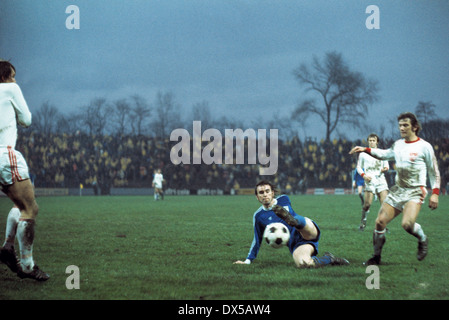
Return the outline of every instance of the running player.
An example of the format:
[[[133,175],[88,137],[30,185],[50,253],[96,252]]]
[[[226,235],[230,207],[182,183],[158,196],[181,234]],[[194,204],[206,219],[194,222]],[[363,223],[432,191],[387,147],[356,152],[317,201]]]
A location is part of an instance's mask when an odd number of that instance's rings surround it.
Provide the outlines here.
[[[388,223],[402,212],[402,227],[409,233],[418,239],[418,245],[417,260],[422,261],[428,253],[428,240],[421,226],[416,221],[422,205],[427,195],[426,183],[427,176],[429,178],[432,194],[429,200],[429,207],[433,210],[438,207],[440,184],[440,174],[433,148],[429,143],[418,137],[421,126],[414,113],[407,112],[399,115],[398,120],[399,128],[402,139],[396,141],[389,150],[374,149],[358,146],[351,149],[350,154],[365,152],[379,159],[395,161],[397,174],[395,184],[390,190],[379,211],[373,236],[373,243],[374,253],[373,257],[366,261],[366,265],[377,265],[381,263],[381,254],[383,246],[386,240],[385,233]]]
[[[154,188],[154,198],[155,200],[159,200],[159,198],[164,199],[163,188],[163,183],[164,179],[160,169],[155,170],[155,171],[152,183],[152,185]]]
[[[269,181],[261,181],[256,185],[255,192],[257,199],[262,205],[255,213],[253,218],[254,230],[254,238],[249,253],[245,261],[238,260],[233,264],[249,264],[256,258],[261,245],[264,231],[267,225],[277,222],[283,223],[289,228],[290,234],[290,239],[287,245],[293,257],[296,267],[318,267],[328,265],[346,265],[350,263],[345,259],[336,257],[330,253],[326,253],[321,257],[317,257],[318,251],[318,247],[321,231],[315,222],[308,218],[298,215],[293,211],[289,197],[283,194],[275,199],[275,188]]]
[[[354,190],[356,187],[358,195],[361,201],[362,207],[364,204],[364,193],[363,195],[364,187],[364,180],[362,176],[358,173],[357,169],[354,170],[353,179],[353,186]]]
[[[362,231],[366,228],[367,216],[368,214],[375,195],[377,195],[381,205],[388,194],[388,185],[385,178],[384,173],[389,170],[389,166],[388,161],[376,159],[366,153],[360,153],[358,160],[356,170],[364,180],[365,184],[365,192],[362,210],[362,216],[359,230]],[[379,137],[373,133],[368,136],[368,144],[370,148],[377,148],[379,144]]]
[[[0,250],[0,261],[4,262],[7,266],[21,278],[32,278],[39,281],[46,281],[50,276],[41,270],[33,261],[33,246],[35,231],[35,220],[38,213],[38,206],[35,200],[34,189],[31,182],[27,164],[21,153],[15,150],[17,135],[17,125],[27,127],[31,125],[31,114],[21,91],[15,80],[15,67],[8,61],[0,60],[0,181],[1,189],[13,202],[15,206],[8,215],[5,242]],[[14,241],[16,236],[20,247],[20,262],[17,258],[14,247]]]

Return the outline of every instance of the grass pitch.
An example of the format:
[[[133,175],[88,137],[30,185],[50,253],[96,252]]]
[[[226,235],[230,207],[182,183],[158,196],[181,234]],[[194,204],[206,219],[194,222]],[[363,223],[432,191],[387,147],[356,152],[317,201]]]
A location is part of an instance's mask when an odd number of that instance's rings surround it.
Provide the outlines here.
[[[372,255],[372,229],[379,206],[379,202],[373,202],[366,232],[358,232],[361,205],[358,196],[290,196],[295,211],[316,221],[322,231],[319,256],[328,251],[351,261],[351,266],[328,267],[317,269],[296,269],[288,249],[273,249],[264,244],[252,265],[234,265],[233,261],[245,259],[253,238],[252,217],[259,205],[254,196],[173,196],[157,202],[150,196],[38,197],[40,212],[37,220],[34,256],[36,263],[52,277],[42,284],[29,279],[20,279],[0,263],[0,299],[29,300],[206,300],[390,300],[440,300],[449,298],[449,279],[447,272],[449,243],[447,234],[449,197],[440,196],[440,208],[432,212],[424,205],[418,220],[429,238],[429,254],[422,263],[416,260],[417,241],[400,227],[400,216],[390,224],[383,253],[383,263],[379,269],[379,289],[367,289],[366,282],[370,274],[361,263]],[[3,196],[0,200],[0,234],[3,242],[6,217],[12,203]],[[66,283],[73,274],[65,272],[68,266],[78,266],[80,289],[68,289]]]

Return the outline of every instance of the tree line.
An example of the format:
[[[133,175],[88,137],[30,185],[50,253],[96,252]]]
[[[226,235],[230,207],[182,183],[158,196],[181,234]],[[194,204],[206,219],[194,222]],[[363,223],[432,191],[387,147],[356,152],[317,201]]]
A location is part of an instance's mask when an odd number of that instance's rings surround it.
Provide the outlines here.
[[[126,98],[110,101],[105,98],[96,98],[76,112],[64,114],[49,102],[44,102],[33,114],[33,123],[32,130],[46,134],[44,135],[81,132],[91,135],[99,136],[107,134],[120,136],[131,135],[146,135],[163,139],[168,138],[173,130],[180,128],[190,128],[194,120],[201,121],[203,128],[213,128],[223,131],[227,128],[254,128],[263,129],[278,128],[280,139],[289,139],[293,136],[308,137],[307,131],[311,116],[317,117],[325,127],[325,140],[330,140],[332,135],[345,138],[346,128],[356,129],[366,134],[363,130],[372,130],[385,139],[397,139],[397,122],[395,118],[386,119],[386,123],[377,128],[369,128],[366,123],[371,105],[379,100],[379,85],[377,80],[369,78],[360,72],[353,70],[339,52],[327,52],[322,59],[314,56],[311,63],[303,63],[297,68],[293,70],[292,74],[304,90],[304,97],[292,112],[281,116],[278,111],[268,118],[255,117],[246,121],[225,116],[215,118],[207,101],[201,101],[193,105],[189,113],[178,103],[173,92],[158,92],[151,103],[138,94]],[[436,113],[436,106],[430,101],[419,101],[414,110],[423,125],[422,137],[431,140],[449,136],[449,119],[444,119]]]

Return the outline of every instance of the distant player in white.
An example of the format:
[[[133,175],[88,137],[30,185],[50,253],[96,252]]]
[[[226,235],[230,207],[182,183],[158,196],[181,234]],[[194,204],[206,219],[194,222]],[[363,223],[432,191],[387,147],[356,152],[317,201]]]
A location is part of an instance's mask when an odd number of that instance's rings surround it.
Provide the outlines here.
[[[399,128],[402,139],[396,141],[389,150],[374,149],[357,146],[351,150],[349,154],[365,152],[377,158],[387,160],[395,160],[396,166],[396,181],[382,205],[377,218],[373,238],[374,256],[364,263],[370,265],[381,263],[381,254],[385,239],[386,225],[402,212],[402,227],[418,239],[418,247],[417,260],[422,261],[428,253],[428,240],[421,227],[416,221],[422,205],[427,195],[426,184],[427,177],[429,178],[432,194],[429,200],[429,207],[433,210],[438,207],[440,184],[440,174],[433,148],[429,143],[418,137],[421,126],[417,118],[413,113],[408,112],[400,114],[398,118]]]
[[[8,215],[5,241],[0,250],[0,261],[4,263],[21,278],[32,278],[39,281],[46,281],[50,276],[41,270],[34,262],[32,253],[35,230],[35,220],[38,213],[38,206],[35,200],[34,191],[30,178],[27,164],[21,153],[15,150],[17,135],[17,125],[27,127],[31,125],[31,114],[20,88],[16,83],[15,78],[16,71],[13,65],[8,61],[0,60],[0,183],[2,190],[13,202],[14,206]],[[14,247],[14,243],[16,236],[20,247],[20,262],[17,258]]]
[[[152,185],[154,188],[154,199],[158,201],[160,197],[163,201],[164,194],[163,193],[163,183],[164,179],[160,169],[155,170],[155,171],[152,183]]]
[[[359,174],[363,177],[365,184],[365,193],[362,211],[362,216],[359,230],[363,231],[365,229],[367,220],[367,214],[368,214],[375,195],[377,195],[381,205],[388,194],[388,185],[385,178],[384,173],[389,170],[389,166],[388,161],[383,160],[379,160],[366,153],[361,153],[359,156],[356,169]],[[379,137],[373,133],[368,136],[368,144],[370,148],[377,148],[379,143]]]

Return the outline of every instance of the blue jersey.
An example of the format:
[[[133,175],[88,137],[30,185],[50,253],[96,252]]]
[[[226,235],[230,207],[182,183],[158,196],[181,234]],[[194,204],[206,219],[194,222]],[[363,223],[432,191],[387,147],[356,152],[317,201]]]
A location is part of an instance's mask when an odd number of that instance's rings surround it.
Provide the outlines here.
[[[280,218],[270,209],[267,209],[262,206],[254,213],[253,219],[254,231],[254,238],[250,249],[247,258],[252,261],[257,257],[263,238],[263,236],[266,226],[272,223],[279,222],[285,225],[290,230],[290,238],[287,245],[291,253],[299,246],[305,244],[310,244],[314,246],[315,250],[314,255],[318,254],[318,243],[320,236],[320,230],[314,221],[312,221],[318,229],[318,237],[311,241],[305,240],[297,229],[288,225],[285,221]],[[282,195],[276,198],[277,204],[288,210],[293,216],[297,215],[292,208],[290,200],[287,195]]]
[[[359,174],[357,170],[354,170],[354,174],[353,179],[356,183],[356,186],[363,186],[364,184],[364,178]]]

